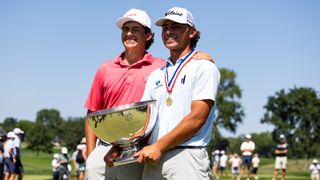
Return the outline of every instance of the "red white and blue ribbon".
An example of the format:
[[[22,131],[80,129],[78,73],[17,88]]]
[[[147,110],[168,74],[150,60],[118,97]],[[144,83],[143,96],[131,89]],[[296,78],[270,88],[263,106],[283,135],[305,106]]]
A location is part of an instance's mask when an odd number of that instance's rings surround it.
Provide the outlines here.
[[[181,71],[185,66],[188,63],[192,60],[193,56],[194,55],[198,52],[193,49],[184,57],[184,58],[180,63],[177,68],[174,72],[172,77],[171,77],[169,81],[167,66],[168,68],[168,63],[165,69],[165,71],[164,75],[167,92],[170,94],[171,93],[174,86],[177,78],[179,75]]]

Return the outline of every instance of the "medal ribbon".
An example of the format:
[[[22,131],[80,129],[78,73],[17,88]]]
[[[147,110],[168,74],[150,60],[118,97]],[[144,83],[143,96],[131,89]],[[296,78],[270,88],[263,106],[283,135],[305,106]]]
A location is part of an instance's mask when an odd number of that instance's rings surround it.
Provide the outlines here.
[[[171,93],[174,86],[177,78],[179,75],[181,71],[185,66],[186,64],[190,62],[193,56],[194,55],[198,52],[193,49],[188,53],[178,66],[170,80],[169,82],[169,80],[167,66],[168,68],[168,63],[165,70],[164,76],[166,87],[168,93]]]

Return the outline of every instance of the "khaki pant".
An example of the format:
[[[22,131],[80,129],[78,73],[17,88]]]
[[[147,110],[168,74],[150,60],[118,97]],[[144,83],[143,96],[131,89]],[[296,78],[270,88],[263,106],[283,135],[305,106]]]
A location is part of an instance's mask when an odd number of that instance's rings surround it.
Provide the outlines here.
[[[157,163],[149,163],[145,164],[142,180],[160,180],[164,179],[171,180],[211,180],[211,174],[209,158],[207,152],[205,148],[193,148],[176,149],[178,148],[167,151]]]

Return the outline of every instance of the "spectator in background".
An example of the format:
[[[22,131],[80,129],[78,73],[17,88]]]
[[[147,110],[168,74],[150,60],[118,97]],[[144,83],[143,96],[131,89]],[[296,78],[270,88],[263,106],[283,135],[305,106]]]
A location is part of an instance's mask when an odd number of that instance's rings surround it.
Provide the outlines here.
[[[55,153],[53,156],[53,160],[51,161],[52,171],[52,179],[55,180],[59,180],[59,165],[60,167],[59,158],[59,154]]]
[[[11,131],[7,133],[7,139],[4,145],[4,157],[5,161],[4,174],[4,180],[14,180],[15,178],[15,166],[16,158],[14,155],[14,140],[16,136],[14,132]]]
[[[79,173],[79,180],[84,180],[85,175],[86,161],[87,157],[86,148],[86,138],[84,138],[86,137],[82,138],[81,143],[77,146],[78,154],[77,152],[76,162],[78,166],[77,169]]]
[[[4,133],[0,131],[0,180],[4,179],[3,178],[3,174],[4,164],[5,163],[4,160],[4,147],[3,142],[5,142],[5,133]]]
[[[19,128],[14,128],[13,132],[15,133],[16,137],[14,143],[14,147],[15,145],[14,151],[16,159],[15,168],[15,174],[18,175],[18,180],[22,180],[24,172],[23,167],[22,160],[21,162],[22,149],[21,145],[22,139],[24,132]]]
[[[218,172],[220,157],[220,151],[218,150],[214,150],[216,151],[212,152],[212,161],[213,159],[212,173],[213,177],[217,177],[218,176]]]
[[[79,144],[76,149],[72,154],[72,161],[74,169],[75,177],[76,175],[76,180],[79,180],[79,173],[80,175],[78,168],[79,166],[76,160],[78,152],[79,152],[78,149]]]
[[[231,156],[229,160],[229,162],[231,165],[232,179],[236,179],[240,173],[240,169],[242,162],[242,161],[239,157],[237,153],[233,153],[235,154]]]
[[[65,179],[71,180],[69,179],[71,179],[70,174],[70,170],[69,166],[70,164],[70,160],[68,154],[68,149],[66,147],[62,147],[60,156],[59,157],[59,161],[60,165],[59,170],[59,174],[60,178]]]
[[[252,161],[252,170],[251,172],[255,179],[257,180],[258,178],[257,173],[260,161],[259,157],[260,156],[256,153],[253,158]]]
[[[226,155],[224,150],[221,150],[220,154],[221,154],[219,163],[220,167],[220,177],[227,177],[227,169],[226,171],[227,166],[227,162],[228,158],[227,155]]]
[[[255,143],[251,140],[251,136],[252,135],[248,134],[245,136],[245,140],[246,141],[242,142],[240,149],[242,153],[242,163],[241,170],[239,175],[238,180],[240,180],[245,170],[246,168],[247,170],[247,179],[251,178],[250,177],[251,169],[251,162],[253,153],[255,149]]]
[[[318,160],[317,159],[313,159],[312,163],[309,168],[311,172],[311,180],[319,180],[320,166],[320,164],[318,164]]]
[[[288,145],[286,142],[285,137],[282,133],[279,137],[279,144],[276,145],[276,149],[275,149],[274,153],[276,157],[275,164],[275,168],[274,173],[273,180],[276,180],[278,173],[279,170],[282,170],[282,180],[284,180],[286,176],[286,169],[287,159],[288,149]]]

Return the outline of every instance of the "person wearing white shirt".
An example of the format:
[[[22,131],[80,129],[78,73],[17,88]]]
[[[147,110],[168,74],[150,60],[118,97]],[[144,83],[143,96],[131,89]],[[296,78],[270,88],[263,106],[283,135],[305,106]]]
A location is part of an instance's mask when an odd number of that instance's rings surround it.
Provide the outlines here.
[[[320,168],[320,164],[318,164],[318,160],[317,159],[313,159],[312,163],[309,168],[311,172],[311,179],[314,180],[319,180]]]
[[[252,161],[252,168],[251,172],[255,179],[257,180],[258,178],[257,173],[260,161],[259,157],[260,156],[256,153],[253,158]]]
[[[235,153],[230,157],[229,162],[231,165],[232,179],[234,179],[239,175],[240,171],[240,167],[242,163],[242,161],[239,157],[237,153]]]
[[[14,132],[11,131],[7,133],[7,139],[4,145],[4,156],[5,160],[4,175],[4,179],[9,180],[14,180],[15,178],[15,168],[16,158],[14,154],[14,140],[16,136]]]
[[[155,105],[151,106],[150,125],[155,124],[148,143],[150,144],[135,154],[138,162],[145,164],[142,178],[143,180],[154,179],[211,179],[210,161],[207,151],[207,147],[211,139],[212,127],[214,116],[215,97],[220,79],[220,74],[218,69],[215,64],[209,61],[197,60],[192,56],[197,52],[194,49],[200,37],[200,33],[196,28],[192,14],[184,8],[175,7],[168,10],[163,17],[156,21],[156,25],[162,27],[162,39],[166,48],[170,50],[170,57],[167,61],[166,66],[156,70],[151,73],[148,79],[142,100],[157,100]]]
[[[15,174],[18,175],[18,180],[22,180],[24,172],[23,167],[23,165],[21,159],[22,152],[21,143],[21,138],[24,133],[20,128],[14,128],[13,132],[15,133],[16,137],[14,143],[14,147],[15,145],[14,151],[16,159],[15,168]]]
[[[227,170],[226,172],[227,162],[228,158],[227,155],[226,155],[224,150],[221,150],[220,165],[220,177],[225,176],[223,177],[227,177]]]
[[[242,142],[240,149],[242,153],[242,165],[240,173],[238,179],[240,180],[246,168],[247,168],[247,179],[251,178],[250,177],[251,169],[250,170],[251,166],[252,155],[255,149],[255,143],[251,140],[251,136],[252,135],[248,134],[245,136],[245,140],[246,141]]]

